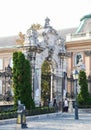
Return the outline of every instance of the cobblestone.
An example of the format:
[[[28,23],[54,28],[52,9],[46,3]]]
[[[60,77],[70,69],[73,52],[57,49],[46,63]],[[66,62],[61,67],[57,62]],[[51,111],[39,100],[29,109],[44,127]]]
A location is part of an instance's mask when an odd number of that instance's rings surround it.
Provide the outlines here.
[[[86,129],[90,130],[91,128],[91,113],[79,113],[79,120],[75,120],[74,117],[74,113],[59,113],[61,112],[53,114],[47,115],[49,114],[40,116],[28,117],[27,120],[27,127],[29,127],[24,129],[28,130],[88,130]],[[13,123],[11,120],[11,123],[5,122],[2,124],[0,120],[0,130],[8,130],[6,129],[11,130],[19,130],[22,128],[17,127],[17,125],[14,121],[13,119]]]

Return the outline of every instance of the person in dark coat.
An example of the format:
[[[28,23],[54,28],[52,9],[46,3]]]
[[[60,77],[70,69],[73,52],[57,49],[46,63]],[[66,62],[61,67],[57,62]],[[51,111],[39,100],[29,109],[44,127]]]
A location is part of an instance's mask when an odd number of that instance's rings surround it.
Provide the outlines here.
[[[58,111],[58,108],[57,103],[55,98],[53,102],[53,108],[54,106],[57,111]]]

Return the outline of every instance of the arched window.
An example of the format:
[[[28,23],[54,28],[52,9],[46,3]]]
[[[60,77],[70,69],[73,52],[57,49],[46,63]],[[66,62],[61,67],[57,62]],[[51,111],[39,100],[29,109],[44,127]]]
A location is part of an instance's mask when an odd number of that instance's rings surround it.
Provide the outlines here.
[[[82,54],[81,53],[77,53],[75,56],[75,66],[79,64],[79,62],[82,62],[83,58]]]

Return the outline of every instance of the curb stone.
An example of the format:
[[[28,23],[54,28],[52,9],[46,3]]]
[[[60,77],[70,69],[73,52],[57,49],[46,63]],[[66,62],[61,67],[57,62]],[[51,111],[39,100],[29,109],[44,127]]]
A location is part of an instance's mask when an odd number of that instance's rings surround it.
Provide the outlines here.
[[[27,116],[26,119],[28,121],[39,119],[50,118],[58,116],[61,116],[62,114],[62,112],[56,112],[58,113],[53,113],[40,115],[32,116]],[[12,118],[14,119],[10,119],[0,120],[0,125],[10,124],[13,123],[11,124],[16,124],[16,119],[18,118]]]

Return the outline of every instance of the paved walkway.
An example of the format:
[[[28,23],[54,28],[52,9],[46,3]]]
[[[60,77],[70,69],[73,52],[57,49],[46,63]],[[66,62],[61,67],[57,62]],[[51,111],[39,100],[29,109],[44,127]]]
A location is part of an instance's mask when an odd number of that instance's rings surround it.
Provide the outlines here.
[[[90,130],[91,128],[91,113],[82,113],[84,112],[79,113],[79,120],[75,120],[74,117],[74,113],[62,113],[58,112],[60,113],[50,114],[42,115],[30,117],[27,117],[27,127],[29,127],[24,130]],[[11,120],[1,121],[0,122],[0,130],[19,130],[22,129],[18,127],[16,123],[16,119]]]

